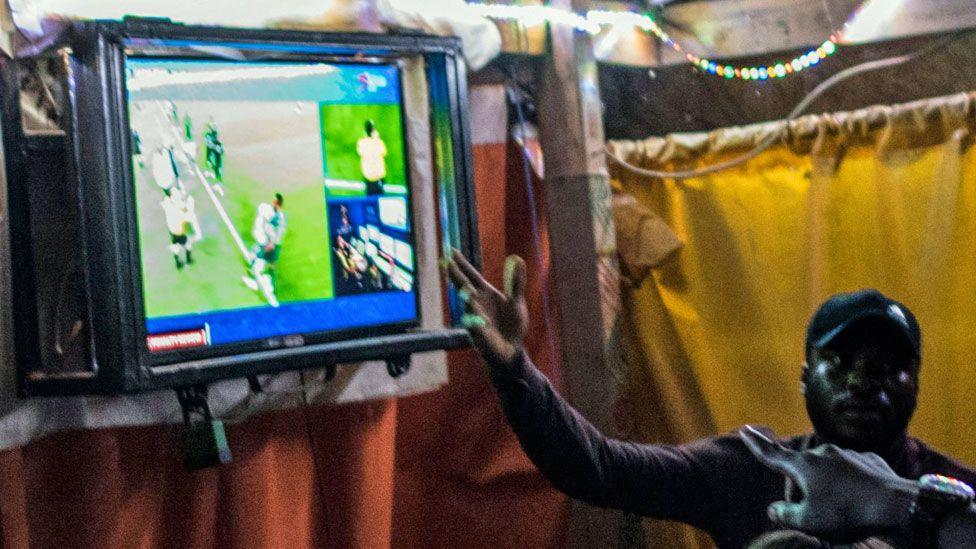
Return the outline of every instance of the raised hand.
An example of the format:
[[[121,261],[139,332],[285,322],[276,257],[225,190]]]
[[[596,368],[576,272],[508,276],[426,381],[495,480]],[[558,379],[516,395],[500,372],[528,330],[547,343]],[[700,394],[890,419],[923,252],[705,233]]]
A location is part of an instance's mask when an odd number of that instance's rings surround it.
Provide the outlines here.
[[[462,323],[471,336],[476,347],[486,361],[492,366],[509,365],[516,359],[528,328],[528,313],[524,294],[526,282],[526,265],[520,257],[513,255],[506,259],[504,274],[504,293],[492,286],[467,260],[459,251],[453,249],[452,258],[447,264],[448,274],[465,306],[465,312]]]
[[[914,482],[899,477],[880,456],[872,453],[860,453],[840,448],[829,444],[801,452],[787,448],[750,426],[746,426],[738,434],[759,461],[793,480],[803,493],[803,500],[797,503],[778,501],[771,504],[768,511],[773,522],[834,541],[849,542],[872,536],[893,533],[909,522],[908,512],[913,496]]]

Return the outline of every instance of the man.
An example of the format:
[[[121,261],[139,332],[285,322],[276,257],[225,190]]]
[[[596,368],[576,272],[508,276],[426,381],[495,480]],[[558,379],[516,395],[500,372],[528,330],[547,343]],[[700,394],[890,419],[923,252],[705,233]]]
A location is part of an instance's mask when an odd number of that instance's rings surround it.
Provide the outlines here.
[[[275,265],[280,253],[280,249],[286,229],[286,217],[283,209],[283,196],[279,193],[275,193],[272,203],[261,203],[258,207],[252,230],[252,236],[255,242],[251,255],[248,261],[248,272],[243,278],[243,283],[253,290],[261,291],[273,306],[277,306],[278,302],[274,294],[274,281]]]
[[[344,204],[339,206],[339,210],[340,218],[333,232],[336,238],[344,241],[349,242],[358,231],[357,226],[353,225],[350,219],[348,207]]]
[[[163,145],[156,148],[151,158],[151,169],[154,181],[164,193],[175,189],[182,190],[183,186],[180,178],[180,174],[173,148],[171,143],[168,142]]]
[[[365,246],[357,236],[348,242],[338,236],[335,250],[339,275],[336,279],[336,290],[338,294],[345,294],[354,293],[368,289],[367,282],[368,259],[361,250]]]
[[[385,160],[387,153],[387,148],[372,120],[367,120],[364,127],[366,135],[357,141],[357,153],[360,157],[362,174],[366,188],[367,195],[376,195],[384,193],[385,178],[387,174]]]
[[[189,113],[185,113],[183,119],[184,140],[188,142],[193,140],[192,120]]]
[[[131,135],[131,139],[132,155],[136,158],[138,166],[140,170],[144,168],[144,163],[142,151],[142,143],[140,133],[133,129]]]
[[[222,169],[222,157],[224,150],[215,125],[210,121],[204,134],[204,141],[206,152],[206,163],[207,167],[217,182],[216,187],[218,192],[224,196]]]
[[[525,265],[519,258],[509,258],[505,270],[505,294],[494,288],[456,251],[446,268],[467,310],[462,321],[485,360],[505,413],[526,453],[558,490],[594,505],[615,508],[655,518],[685,522],[708,532],[721,548],[743,547],[756,537],[775,528],[766,511],[772,501],[797,499],[802,495],[780,475],[766,468],[737,436],[718,436],[679,446],[637,444],[607,438],[563,401],[520,349],[529,322],[524,297]],[[906,434],[916,404],[921,343],[919,326],[907,308],[873,290],[833,296],[818,309],[807,329],[807,351],[801,380],[814,433],[781,441],[785,447],[800,450],[831,443],[844,448],[877,453],[902,477],[915,479],[927,473],[938,473],[970,483],[976,481],[976,473]]]
[[[191,198],[186,197],[180,189],[176,188],[163,189],[164,197],[160,204],[164,212],[165,219],[170,236],[170,244],[169,248],[173,256],[176,269],[181,271],[186,265],[193,264],[192,251],[192,245],[194,241],[188,237],[188,228],[196,223]],[[185,263],[182,255],[185,254]]]
[[[351,223],[348,207],[340,204],[339,209],[340,218],[333,231],[333,250],[336,257],[335,268],[337,291],[340,294],[352,293],[363,288],[363,274],[359,268],[362,258],[352,244],[353,240],[358,233],[358,227]]]

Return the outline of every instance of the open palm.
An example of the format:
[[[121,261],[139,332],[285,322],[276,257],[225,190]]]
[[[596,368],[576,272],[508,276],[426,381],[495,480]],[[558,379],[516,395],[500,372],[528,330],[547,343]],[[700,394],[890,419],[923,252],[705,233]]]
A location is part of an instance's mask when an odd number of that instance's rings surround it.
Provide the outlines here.
[[[508,256],[505,266],[504,293],[488,283],[458,250],[454,250],[447,268],[450,279],[456,287],[465,305],[465,314],[461,321],[469,332],[476,347],[487,362],[492,365],[506,365],[512,363],[518,354],[528,327],[528,313],[524,294],[526,277],[526,265],[519,256]]]

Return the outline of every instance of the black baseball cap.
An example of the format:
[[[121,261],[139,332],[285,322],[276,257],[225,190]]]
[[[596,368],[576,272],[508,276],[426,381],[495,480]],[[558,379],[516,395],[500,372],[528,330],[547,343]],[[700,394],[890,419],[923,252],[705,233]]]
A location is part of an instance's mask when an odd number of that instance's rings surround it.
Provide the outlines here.
[[[825,301],[812,317],[807,329],[806,344],[808,348],[822,348],[852,325],[869,319],[885,322],[899,334],[903,336],[917,358],[921,357],[921,332],[915,316],[905,305],[886,296],[874,289],[866,289],[855,292],[836,294]]]

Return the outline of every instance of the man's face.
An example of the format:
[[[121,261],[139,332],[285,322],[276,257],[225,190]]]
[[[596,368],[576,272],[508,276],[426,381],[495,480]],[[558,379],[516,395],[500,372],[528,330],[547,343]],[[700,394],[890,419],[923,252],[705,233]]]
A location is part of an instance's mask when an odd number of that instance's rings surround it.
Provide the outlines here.
[[[888,325],[880,321],[864,321],[850,327],[822,348],[811,348],[808,352],[808,361],[803,375],[804,389],[808,414],[818,435],[827,442],[858,451],[872,451],[882,453],[889,449],[894,440],[906,430],[916,405],[918,386],[918,361],[907,342]]]

